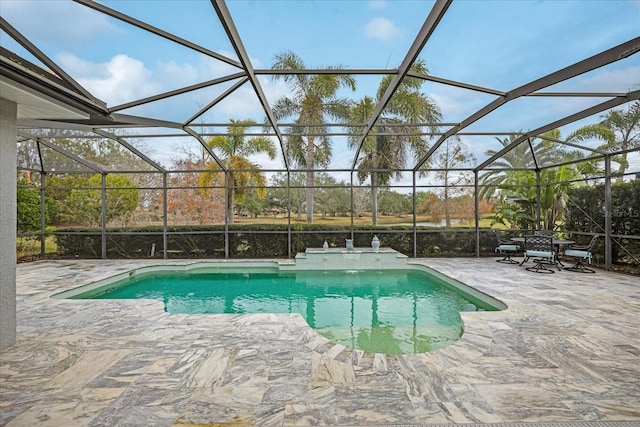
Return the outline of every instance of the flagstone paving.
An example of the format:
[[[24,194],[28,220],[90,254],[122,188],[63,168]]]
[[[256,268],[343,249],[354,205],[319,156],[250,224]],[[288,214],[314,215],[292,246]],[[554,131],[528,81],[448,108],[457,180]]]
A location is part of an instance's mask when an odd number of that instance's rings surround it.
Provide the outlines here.
[[[18,344],[0,352],[0,426],[135,426],[256,425],[263,426],[503,423],[524,422],[566,423],[592,421],[640,421],[640,277],[597,270],[597,274],[582,274],[563,271],[551,275],[535,274],[515,265],[503,265],[491,259],[422,259],[409,261],[423,263],[503,301],[510,308],[501,312],[462,313],[466,333],[456,344],[430,353],[393,356],[367,353],[330,342],[310,328],[299,314],[187,315],[164,313],[162,302],[143,300],[66,300],[49,298],[56,293],[144,265],[186,263],[178,261],[42,261],[17,266]]]

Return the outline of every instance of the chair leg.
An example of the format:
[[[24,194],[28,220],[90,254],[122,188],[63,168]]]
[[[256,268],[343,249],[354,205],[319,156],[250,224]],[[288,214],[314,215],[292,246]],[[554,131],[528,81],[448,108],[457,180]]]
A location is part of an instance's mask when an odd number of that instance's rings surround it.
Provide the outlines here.
[[[531,271],[538,273],[552,274],[556,272],[548,268],[543,264],[545,264],[543,260],[535,260],[535,266],[531,267],[527,267],[526,270]]]
[[[496,262],[512,264],[518,264],[519,262],[515,260],[512,259],[510,253],[507,252],[503,259],[496,260]]]
[[[582,260],[578,260],[573,266],[564,268],[565,270],[570,271],[584,273],[595,273],[595,270],[586,267],[582,262]]]

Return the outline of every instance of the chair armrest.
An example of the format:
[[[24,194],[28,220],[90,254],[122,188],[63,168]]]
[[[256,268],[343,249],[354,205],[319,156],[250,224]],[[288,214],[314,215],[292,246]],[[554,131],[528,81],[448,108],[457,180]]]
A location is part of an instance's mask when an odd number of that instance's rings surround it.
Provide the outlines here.
[[[567,250],[571,249],[572,250],[588,250],[590,246],[591,245],[575,245],[575,244],[568,247]]]

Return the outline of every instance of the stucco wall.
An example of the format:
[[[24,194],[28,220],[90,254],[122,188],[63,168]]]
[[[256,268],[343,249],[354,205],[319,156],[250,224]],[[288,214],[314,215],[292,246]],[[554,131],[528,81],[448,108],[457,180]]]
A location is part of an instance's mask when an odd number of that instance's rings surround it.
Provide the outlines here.
[[[16,121],[17,107],[16,103],[0,98],[0,348],[7,347],[15,343],[16,339],[16,200]]]

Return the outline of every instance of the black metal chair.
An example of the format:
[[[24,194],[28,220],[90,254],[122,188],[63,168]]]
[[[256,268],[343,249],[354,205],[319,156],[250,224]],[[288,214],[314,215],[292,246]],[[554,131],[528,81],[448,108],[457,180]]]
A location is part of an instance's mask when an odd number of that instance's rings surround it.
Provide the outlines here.
[[[546,265],[555,265],[559,272],[560,268],[557,263],[555,248],[552,236],[542,235],[526,235],[524,243],[524,258],[520,265],[522,265],[530,259],[534,260],[535,266],[526,268],[526,270],[538,273],[555,273],[552,269],[547,268]]]
[[[557,232],[552,230],[534,230],[534,235],[538,235],[555,237],[557,236]]]
[[[565,249],[563,256],[576,258],[576,263],[570,267],[565,267],[565,270],[584,273],[595,273],[595,270],[588,268],[583,264],[583,260],[587,260],[588,264],[591,264],[592,258],[592,250],[599,236],[595,235],[587,245],[580,245],[574,244]]]
[[[511,264],[518,264],[519,262],[511,258],[511,254],[517,253],[519,249],[519,245],[517,243],[505,238],[501,236],[498,230],[492,230],[496,238],[498,246],[495,248],[494,252],[503,254],[504,252],[505,256],[501,259],[496,260],[496,262],[506,263]]]

